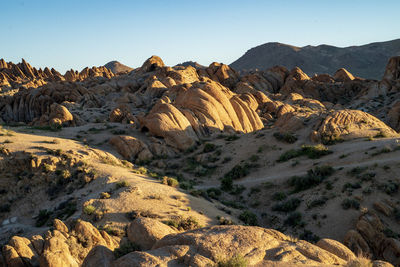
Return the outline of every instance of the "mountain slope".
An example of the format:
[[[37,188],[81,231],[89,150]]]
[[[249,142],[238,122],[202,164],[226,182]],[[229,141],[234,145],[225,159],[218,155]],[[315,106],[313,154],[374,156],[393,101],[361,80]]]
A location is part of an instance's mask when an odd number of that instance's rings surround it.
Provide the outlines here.
[[[345,68],[355,75],[363,78],[380,79],[383,75],[386,64],[389,58],[396,55],[400,55],[400,39],[384,42],[378,42],[360,46],[352,46],[343,48],[326,45],[298,47],[280,43],[267,43],[253,48],[249,50],[241,57],[237,60],[233,62],[230,66],[238,70],[261,69],[266,69],[278,65],[284,66],[291,69],[297,66],[310,75],[324,73],[332,74],[340,68]]]
[[[117,61],[111,61],[104,65],[104,66],[109,69],[114,73],[125,72],[129,72],[133,70],[134,69],[121,63]]]

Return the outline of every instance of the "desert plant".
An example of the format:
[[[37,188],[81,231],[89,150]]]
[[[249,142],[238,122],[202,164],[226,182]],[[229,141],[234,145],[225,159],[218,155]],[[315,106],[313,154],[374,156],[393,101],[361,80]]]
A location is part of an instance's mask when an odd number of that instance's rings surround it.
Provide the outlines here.
[[[85,214],[90,215],[94,214],[96,210],[96,208],[92,205],[86,205],[85,207],[84,205],[83,211]]]
[[[272,200],[278,201],[282,201],[282,200],[286,199],[287,196],[286,193],[282,192],[275,192],[272,196]]]
[[[286,133],[275,132],[273,135],[277,140],[288,143],[292,144],[296,142],[298,139],[294,134],[286,132]]]
[[[248,262],[243,256],[238,254],[238,255],[233,256],[232,258],[226,259],[218,259],[217,262],[217,267],[246,267],[248,266]]]
[[[328,148],[321,144],[317,145],[304,145],[299,149],[292,149],[287,151],[280,156],[277,161],[280,162],[284,162],[290,160],[290,159],[302,156],[306,156],[311,159],[317,159],[321,157],[333,153]]]
[[[294,192],[297,192],[309,189],[320,184],[326,178],[334,173],[334,169],[330,166],[327,166],[323,165],[325,166],[320,166],[313,169],[308,170],[307,174],[303,176],[294,176],[290,178],[288,182],[290,186],[294,187]]]
[[[198,221],[197,219],[192,216],[188,216],[190,217],[184,218],[181,217],[177,218],[168,220],[162,222],[164,223],[175,228],[179,230],[184,230],[184,231],[196,229],[202,227]]]
[[[358,201],[354,199],[344,199],[341,204],[342,208],[346,210],[351,208],[354,209],[358,210],[360,208],[360,204],[359,201]]]
[[[273,212],[274,211],[288,212],[296,210],[299,205],[300,205],[301,201],[300,199],[296,198],[292,198],[286,201],[275,204],[272,208]]]
[[[119,248],[116,248],[113,252],[116,259],[117,259],[131,252],[135,251],[139,251],[141,250],[140,246],[134,243],[127,241],[129,242],[121,244]]]
[[[255,214],[248,210],[246,210],[239,215],[239,219],[245,223],[247,225],[255,226],[258,225],[257,218],[256,214]]]
[[[36,219],[35,225],[36,227],[40,227],[44,225],[49,219],[52,214],[52,212],[45,209],[44,210],[40,210],[38,215]]]
[[[284,222],[285,225],[288,225],[293,227],[298,226],[300,226],[304,224],[302,221],[302,216],[300,212],[294,212],[290,214],[289,215]]]
[[[214,151],[216,149],[216,145],[211,143],[206,143],[204,144],[203,153],[206,153]]]
[[[129,187],[130,183],[125,180],[121,181],[118,181],[116,184],[116,189],[124,188],[125,187]]]
[[[171,177],[165,176],[164,176],[162,180],[162,183],[169,186],[174,187],[178,187],[179,185],[179,183],[177,179]]]

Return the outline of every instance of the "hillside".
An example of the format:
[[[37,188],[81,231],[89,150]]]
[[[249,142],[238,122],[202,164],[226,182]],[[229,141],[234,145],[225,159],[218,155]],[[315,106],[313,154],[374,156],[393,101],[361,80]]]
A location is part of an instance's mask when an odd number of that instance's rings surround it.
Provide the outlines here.
[[[400,55],[400,39],[384,42],[377,42],[365,45],[345,47],[343,48],[327,45],[297,47],[280,43],[267,43],[250,49],[240,58],[229,65],[236,70],[246,70],[257,69],[264,70],[277,65],[291,69],[295,67],[299,67],[306,73],[311,76],[316,73],[319,74],[325,73],[333,75],[336,70],[340,68],[345,68],[356,76],[369,79],[380,79],[384,72],[386,64],[390,57]]]
[[[115,74],[123,72],[129,72],[133,70],[133,68],[127,66],[117,61],[111,61],[106,64],[103,66],[109,69]]]
[[[337,69],[333,76],[325,74],[310,77],[298,67],[289,70],[281,66],[242,74],[226,64],[215,62],[206,67],[191,64],[169,67],[158,56],[152,56],[132,72],[114,74],[105,67],[84,68],[81,72],[70,70],[64,76],[53,69],[37,70],[26,62],[16,63],[0,61],[0,203],[0,243],[2,250],[0,265],[13,266],[323,266],[400,266],[400,180],[399,176],[400,144],[400,56],[388,59],[384,73],[378,81],[360,79],[344,68]]]

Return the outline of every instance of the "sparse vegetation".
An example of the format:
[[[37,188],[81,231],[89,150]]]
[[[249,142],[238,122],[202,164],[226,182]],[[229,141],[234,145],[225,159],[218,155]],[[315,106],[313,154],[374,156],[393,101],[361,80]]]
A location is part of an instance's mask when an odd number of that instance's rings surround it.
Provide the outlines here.
[[[324,165],[325,166],[320,166],[313,169],[308,170],[307,174],[303,176],[294,176],[290,178],[288,182],[290,186],[294,187],[294,192],[297,192],[309,189],[318,185],[325,179],[334,173],[334,169],[330,166]]]
[[[287,151],[281,155],[277,161],[280,162],[284,162],[294,158],[302,156],[306,156],[311,159],[317,159],[321,157],[333,153],[328,148],[321,144],[317,145],[304,145],[299,149],[292,149]]]
[[[125,180],[121,181],[118,181],[116,184],[116,189],[125,188],[123,187],[128,187],[130,186],[129,182],[128,182]]]
[[[85,214],[90,215],[94,214],[96,210],[96,209],[97,208],[92,205],[86,205],[85,207],[84,205],[83,211]]]
[[[178,187],[179,185],[179,183],[177,179],[171,177],[165,176],[162,179],[162,183],[169,186],[174,187]]]
[[[136,251],[141,251],[141,249],[139,245],[133,243],[128,241],[129,242],[121,244],[119,248],[116,248],[113,252],[116,259],[117,259],[131,252]]]
[[[278,203],[271,207],[273,211],[288,212],[296,210],[299,206],[301,202],[302,201],[298,198],[292,198],[282,202]]]
[[[283,133],[277,132],[276,131],[273,135],[277,140],[291,144],[295,143],[298,139],[294,134],[287,132]]]
[[[360,208],[360,204],[359,201],[358,201],[354,199],[350,199],[346,198],[348,199],[344,199],[341,204],[342,208],[346,210],[349,209],[354,209],[358,210]]]
[[[222,259],[217,260],[217,267],[247,267],[248,265],[248,261],[241,255],[236,255],[231,258],[223,260],[220,260]]]
[[[239,219],[247,225],[255,226],[258,225],[257,215],[248,210],[245,210],[247,211],[243,211],[239,216]]]
[[[184,231],[196,229],[202,227],[198,221],[197,219],[192,216],[190,216],[186,218],[181,217],[174,219],[172,219],[162,222],[177,229],[181,231],[184,230]]]

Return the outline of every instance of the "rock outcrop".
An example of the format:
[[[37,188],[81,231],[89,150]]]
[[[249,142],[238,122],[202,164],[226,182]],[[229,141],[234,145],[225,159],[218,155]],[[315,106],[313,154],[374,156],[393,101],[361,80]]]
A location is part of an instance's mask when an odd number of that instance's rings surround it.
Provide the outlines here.
[[[344,244],[351,249],[354,253],[377,257],[398,266],[400,265],[400,241],[394,238],[386,237],[384,233],[385,227],[378,215],[372,212],[360,216],[354,230],[350,230],[346,235],[344,239]]]
[[[377,135],[386,136],[397,136],[397,132],[375,117],[367,113],[357,110],[340,110],[334,112],[326,117],[322,124],[318,128],[317,132],[314,133],[312,139],[314,140],[333,141],[336,139],[347,139],[361,137],[373,137]]]

